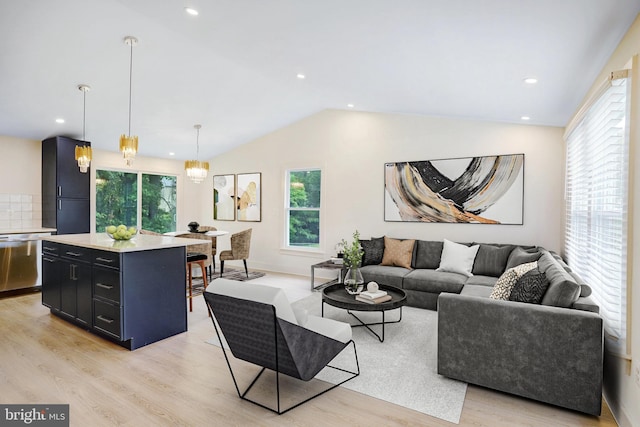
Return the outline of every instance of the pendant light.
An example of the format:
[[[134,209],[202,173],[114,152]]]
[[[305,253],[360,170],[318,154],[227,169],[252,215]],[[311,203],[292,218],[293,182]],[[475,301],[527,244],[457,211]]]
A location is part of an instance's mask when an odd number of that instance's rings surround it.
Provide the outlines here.
[[[193,126],[197,131],[197,137],[196,141],[197,147],[197,151],[196,160],[191,160],[185,161],[185,169],[188,177],[195,183],[201,183],[207,176],[209,169],[209,162],[202,162],[198,160],[199,156],[199,132],[201,128],[201,125],[197,124]]]
[[[89,166],[92,159],[92,149],[89,145],[84,146],[76,145],[75,150],[75,159],[78,163],[79,168],[81,173],[87,173]],[[79,90],[83,92],[83,125],[82,140],[86,142],[85,135],[86,111],[86,93],[91,90],[90,86],[82,84],[78,86]]]
[[[138,150],[138,136],[131,136],[131,110],[132,88],[132,67],[133,47],[137,45],[138,39],[132,36],[128,36],[124,38],[124,42],[130,47],[130,57],[129,80],[129,103],[128,126],[128,134],[126,137],[123,133],[120,138],[119,149],[122,153],[128,167],[131,166],[133,160]]]

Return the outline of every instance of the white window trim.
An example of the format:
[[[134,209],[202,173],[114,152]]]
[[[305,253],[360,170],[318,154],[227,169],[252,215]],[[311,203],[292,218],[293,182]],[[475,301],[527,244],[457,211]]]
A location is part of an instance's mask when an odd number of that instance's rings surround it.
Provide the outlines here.
[[[325,171],[323,167],[319,166],[310,166],[308,167],[297,167],[287,168],[284,170],[283,217],[282,223],[283,227],[281,235],[283,236],[282,244],[280,249],[281,253],[302,256],[316,257],[320,254],[325,254],[324,224],[325,184]],[[306,208],[308,210],[318,210],[320,223],[319,228],[319,242],[318,247],[312,248],[307,247],[291,246],[288,244],[289,240],[289,212],[291,209],[289,206],[289,181],[291,172],[308,171],[311,170],[318,170],[321,174],[320,205],[320,209],[310,208]],[[294,210],[305,210],[305,207],[301,209],[297,208]]]

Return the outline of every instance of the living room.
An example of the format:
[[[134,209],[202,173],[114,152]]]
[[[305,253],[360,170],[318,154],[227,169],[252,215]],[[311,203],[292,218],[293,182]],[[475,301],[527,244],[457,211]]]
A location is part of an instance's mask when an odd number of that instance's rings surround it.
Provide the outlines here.
[[[179,200],[177,209],[178,229],[195,220],[202,224],[212,224],[231,233],[250,227],[254,229],[249,268],[305,277],[308,284],[309,266],[335,255],[335,244],[350,237],[356,228],[364,238],[383,236],[464,242],[509,243],[541,246],[559,253],[564,252],[564,235],[565,125],[554,126],[447,117],[437,114],[406,114],[335,108],[321,108],[225,152],[208,158],[211,174],[205,183],[196,185],[185,177],[182,161],[138,155],[133,170],[177,175]],[[518,153],[525,154],[523,225],[427,224],[384,221],[384,165],[389,162],[455,158]],[[322,170],[321,251],[297,251],[283,246],[285,230],[285,173],[293,169],[318,169]],[[636,402],[640,400],[640,389],[636,377],[640,344],[638,320],[630,316],[630,360],[606,356],[604,391],[607,403],[620,426],[638,426],[640,419]],[[211,175],[261,173],[261,222],[213,221],[213,186]],[[0,128],[0,143],[4,156],[0,193],[38,195],[40,191],[40,139],[16,136]],[[494,417],[507,417],[511,423],[553,424],[559,416],[568,425],[581,423],[598,425],[598,418],[572,418],[573,413],[553,412],[545,419],[535,419],[534,412],[540,408],[526,400],[503,395],[473,391],[471,397],[476,396],[465,410],[476,412],[477,420],[462,419],[481,425],[493,425]],[[613,71],[624,68],[640,49],[640,22],[636,19],[595,78],[589,92],[578,95],[586,100],[602,80]],[[218,399],[214,412],[223,417],[228,410],[236,412],[247,410],[238,403],[227,377],[220,373],[215,389],[208,398],[201,401],[189,391],[190,384],[175,385],[201,403]],[[190,331],[177,344],[194,348],[213,332],[202,301],[190,320]],[[99,169],[124,170],[121,156],[117,152],[111,151],[95,148],[91,171],[92,194],[95,194],[95,171]],[[437,421],[417,416],[384,403],[368,422],[373,423],[389,413],[388,423],[424,424]],[[92,381],[100,376],[90,368],[91,354],[81,359],[86,377],[70,370],[60,372],[60,386],[64,393],[73,393],[74,382]],[[206,348],[211,353],[201,356],[189,353],[185,359],[185,377],[192,381],[210,358],[222,357],[217,350]],[[32,302],[15,304],[21,309],[37,314],[35,321],[56,333],[65,334],[63,325],[49,319],[46,310]],[[255,424],[297,423],[296,410],[282,420],[252,408],[237,424],[252,420]],[[351,412],[351,404],[340,399],[359,399],[356,393],[326,395],[326,406],[340,406],[340,410],[332,410],[331,420],[339,424],[340,412]],[[138,351],[122,355],[108,351],[122,366],[110,363],[108,369],[119,375],[124,368],[139,369],[144,362],[136,360]],[[113,423],[145,424],[145,413],[118,414],[115,409],[109,415]],[[151,350],[151,362],[161,369],[166,357],[180,355],[182,350],[165,345],[160,348],[167,356]],[[326,410],[321,400],[300,409],[307,424]],[[150,402],[132,392],[114,397],[113,407],[129,397],[158,410],[163,401]],[[348,420],[363,416],[377,400],[364,400],[355,403]],[[640,223],[638,202],[631,197],[629,210],[634,226],[629,235],[637,237]],[[89,351],[101,353],[100,340],[71,330],[72,340],[90,339]],[[482,420],[482,403],[495,404],[509,414],[492,413]],[[640,311],[640,292],[629,292],[629,313]],[[11,384],[20,397],[29,399],[31,385]],[[640,267],[640,261],[630,239],[630,263],[633,269]],[[630,124],[631,147],[637,147],[639,135],[632,120]],[[95,403],[86,398],[83,419],[87,421]],[[632,108],[640,99],[640,92],[635,88],[631,98]],[[198,383],[193,388],[205,394],[209,393],[206,384]],[[630,165],[638,161],[639,151],[631,149]],[[630,290],[639,288],[637,275],[633,274]],[[638,177],[632,174],[631,189],[636,188]],[[107,386],[100,379],[95,385],[96,390]],[[1,386],[3,397],[13,391]],[[37,334],[37,328],[28,328],[28,334]],[[167,424],[173,420],[171,414],[165,414]],[[157,393],[171,395],[171,390],[161,390]],[[180,369],[174,359],[169,366]],[[30,369],[27,362],[19,369]],[[201,139],[207,134],[204,126]],[[34,165],[30,171],[24,165]]]

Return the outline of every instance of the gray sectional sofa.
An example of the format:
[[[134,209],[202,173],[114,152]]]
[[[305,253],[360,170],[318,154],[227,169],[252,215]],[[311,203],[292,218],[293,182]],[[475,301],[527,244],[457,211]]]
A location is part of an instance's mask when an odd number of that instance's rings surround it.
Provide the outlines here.
[[[373,281],[402,288],[406,292],[408,305],[438,311],[438,373],[448,377],[594,415],[600,415],[603,367],[603,321],[598,307],[589,297],[590,289],[556,254],[540,247],[497,244],[466,244],[479,246],[474,262],[471,276],[438,270],[444,242],[415,240],[410,268],[379,264],[375,254],[373,258],[366,253],[374,239],[362,242],[365,250],[364,264],[361,269],[365,282]],[[491,299],[490,295],[497,280],[508,268],[537,260],[539,274],[543,273],[549,284],[539,304]]]

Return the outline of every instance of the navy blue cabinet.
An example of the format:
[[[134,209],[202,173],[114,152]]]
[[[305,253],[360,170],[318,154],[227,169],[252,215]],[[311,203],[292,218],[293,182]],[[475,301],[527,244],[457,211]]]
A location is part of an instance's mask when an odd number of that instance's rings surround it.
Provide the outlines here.
[[[42,208],[43,212],[42,227],[57,228],[57,234],[74,234],[90,232],[90,172],[81,173],[75,159],[75,146],[90,146],[90,142],[77,140],[65,137],[54,137],[42,141]]]

